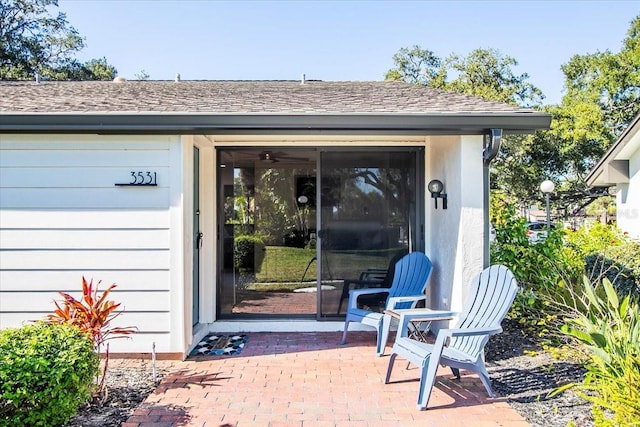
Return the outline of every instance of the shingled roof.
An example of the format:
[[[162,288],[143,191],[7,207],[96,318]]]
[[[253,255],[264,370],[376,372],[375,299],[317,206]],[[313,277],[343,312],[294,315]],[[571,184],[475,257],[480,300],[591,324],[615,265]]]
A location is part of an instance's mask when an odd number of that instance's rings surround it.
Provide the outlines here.
[[[351,116],[357,122],[365,117],[400,116],[408,119],[408,129],[425,122],[419,119],[439,117],[446,128],[447,116],[456,116],[455,123],[464,117],[470,118],[469,125],[476,129],[480,124],[477,119],[509,117],[516,130],[529,130],[548,127],[548,116],[532,110],[421,86],[397,82],[378,81],[374,82],[272,81],[137,81],[115,82],[94,81],[90,82],[0,82],[0,130],[18,130],[19,126],[38,123],[48,126],[66,123],[67,127],[73,125],[68,119],[84,117],[81,122],[97,124],[90,117],[108,117],[99,123],[105,127],[119,123],[123,126],[150,125],[152,116],[164,116],[164,125],[171,126],[167,114],[175,118],[176,129],[190,126],[220,128],[222,117],[227,119],[226,126],[246,125],[253,128],[272,124],[286,127],[287,120],[273,120],[274,117],[287,118],[306,117],[304,127],[315,126],[307,120],[312,116],[319,118],[318,126],[344,128],[345,116]],[[262,118],[252,125],[246,120],[249,116]],[[340,122],[330,126],[328,117],[333,117]],[[192,117],[191,122],[181,124],[187,115]],[[485,128],[496,125],[488,122]],[[525,118],[523,123],[514,118]],[[117,122],[116,116],[124,119]]]

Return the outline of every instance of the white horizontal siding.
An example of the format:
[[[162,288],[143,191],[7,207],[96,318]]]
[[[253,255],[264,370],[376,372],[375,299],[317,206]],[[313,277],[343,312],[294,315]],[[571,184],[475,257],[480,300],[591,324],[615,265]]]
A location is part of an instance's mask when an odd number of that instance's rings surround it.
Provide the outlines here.
[[[109,340],[109,349],[111,353],[123,353],[138,352],[151,353],[154,343],[156,352],[161,353],[178,352],[171,348],[169,328],[170,330],[170,317],[169,313],[135,313],[125,312],[114,320],[112,326],[133,326],[137,327],[136,333],[120,338]],[[19,327],[34,321],[43,319],[49,312],[41,313],[0,313],[0,328],[10,328]]]
[[[50,312],[55,308],[53,302],[55,300],[59,301],[63,298],[56,292],[43,292],[32,291],[28,292],[3,292],[0,302],[0,312],[23,313],[33,313]],[[169,312],[170,306],[170,292],[158,292],[154,291],[146,292],[136,292],[118,291],[117,288],[109,294],[108,299],[118,303],[122,303],[121,308],[128,312]],[[77,298],[81,298],[81,291],[71,292],[71,295]],[[101,288],[103,291],[107,286]]]
[[[79,209],[116,208],[121,205],[130,208],[161,208],[169,205],[169,188],[139,186],[121,187],[115,187],[109,188],[96,188],[92,189],[82,188],[52,188],[0,189],[0,196],[2,200],[2,205],[6,208],[66,209]]]
[[[18,326],[26,321],[41,318],[54,310],[53,300],[60,300],[60,291],[80,297],[82,276],[101,282],[100,291],[114,282],[117,286],[109,298],[122,305],[124,313],[115,320],[115,326],[137,326],[139,331],[132,340],[114,340],[110,351],[135,352],[151,352],[151,343],[156,342],[158,352],[177,352],[171,331],[175,315],[172,311],[172,266],[176,259],[172,252],[173,233],[181,231],[174,224],[172,210],[181,206],[181,187],[173,188],[183,172],[179,137],[158,136],[40,135],[0,135],[0,327]],[[158,186],[115,186],[132,182],[131,172],[156,173]]]
[[[84,269],[79,270],[51,271],[52,270],[36,271],[15,270],[11,271],[0,270],[0,291],[23,291],[76,292],[80,291],[83,275],[88,281],[93,279],[94,284],[101,280],[100,290],[115,282],[118,291],[170,291],[170,274],[169,270],[155,271],[134,271],[128,270],[122,271],[92,270]]]
[[[120,167],[79,167],[73,168],[67,167],[61,168],[40,166],[36,167],[8,168],[0,168],[0,188],[89,188],[114,187],[116,183],[129,183],[134,181],[131,175],[132,168]],[[158,186],[165,188],[168,184],[167,178],[169,171],[168,167],[153,167],[153,171],[156,175]],[[144,175],[146,180],[146,169]]]
[[[131,251],[115,250],[111,251],[99,250],[84,251],[74,250],[1,250],[0,255],[0,269],[5,270],[76,270],[87,269],[91,270],[102,269],[111,269],[122,270],[126,269],[137,270],[156,270],[169,268],[169,250],[152,251],[148,250]]]
[[[168,312],[137,312],[126,311],[114,319],[110,326],[113,327],[136,327],[138,333],[163,333],[169,330],[170,326],[170,316]],[[52,310],[50,311],[27,313],[28,320],[25,320],[25,313],[3,313],[0,319],[0,324],[4,328],[15,328],[31,322],[45,319],[48,314],[52,314]]]
[[[124,230],[120,229],[110,230],[77,229],[69,230],[45,230],[39,229],[13,230],[3,230],[0,236],[0,246],[3,250],[20,249],[32,249],[36,241],[39,249],[74,249],[78,250],[113,249],[131,250],[136,249],[169,249],[169,231],[165,229],[131,230]]]
[[[109,341],[109,349],[111,354],[120,353],[136,353],[143,352],[151,355],[155,344],[155,351],[158,353],[182,353],[171,346],[171,334],[167,332],[165,333],[148,333],[140,332],[124,338],[115,339]]]
[[[77,150],[79,146],[84,150],[88,151],[123,150],[160,150],[167,149],[168,144],[175,139],[174,137],[149,135],[143,136],[138,135],[134,136],[124,135],[100,135],[98,138],[96,135],[68,134],[52,134],[48,135],[34,134],[13,134],[9,135],[0,135],[0,147],[13,150]]]
[[[170,225],[170,217],[167,209],[142,209],[76,210],[72,211],[66,210],[36,210],[12,209],[10,210],[0,210],[0,229],[98,229],[142,229],[149,228],[156,229],[163,228],[168,229]]]
[[[167,137],[157,137],[165,141],[157,141],[151,146],[133,137],[127,137],[130,141],[128,145],[109,146],[113,139],[104,139],[96,136],[88,149],[85,143],[72,144],[67,142],[64,149],[53,142],[44,140],[35,141],[33,137],[22,143],[18,150],[16,141],[10,143],[6,135],[0,143],[0,194],[3,209],[24,208],[53,209],[137,208],[166,208],[170,205],[169,192],[170,143]],[[141,172],[146,178],[148,172],[154,176],[157,186],[138,186],[122,187],[115,184],[126,184],[132,182],[131,173]],[[103,140],[102,149],[98,149],[98,140]]]
[[[162,167],[168,165],[169,152],[168,145],[162,150],[130,150],[126,149],[116,150],[58,150],[41,149],[37,150],[18,150],[6,149],[0,144],[1,155],[0,160],[0,167],[9,169],[28,168],[43,168],[44,172],[51,168],[77,168],[81,170],[88,167],[107,170],[113,168],[145,168]]]

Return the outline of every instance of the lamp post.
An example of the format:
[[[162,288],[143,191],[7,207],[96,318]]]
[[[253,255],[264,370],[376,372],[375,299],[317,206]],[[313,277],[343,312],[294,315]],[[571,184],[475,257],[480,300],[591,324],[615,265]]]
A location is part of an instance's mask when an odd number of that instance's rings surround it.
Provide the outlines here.
[[[546,226],[548,231],[550,228],[550,205],[549,201],[550,193],[554,191],[555,186],[553,182],[549,180],[544,180],[540,186],[540,190],[545,194],[546,200]]]

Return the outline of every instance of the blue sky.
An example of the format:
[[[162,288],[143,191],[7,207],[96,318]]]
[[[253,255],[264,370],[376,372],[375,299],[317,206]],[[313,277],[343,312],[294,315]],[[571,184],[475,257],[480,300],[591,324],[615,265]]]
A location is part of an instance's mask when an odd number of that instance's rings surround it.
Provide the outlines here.
[[[345,80],[382,80],[387,70],[393,67],[393,55],[401,48],[417,44],[443,58],[453,53],[464,55],[477,48],[492,48],[519,61],[516,73],[529,73],[531,83],[539,87],[546,96],[545,104],[558,103],[562,97],[563,77],[560,67],[574,55],[606,50],[619,51],[632,19],[640,13],[640,1],[516,1],[229,1],[59,0],[59,9],[86,40],[87,47],[79,54],[79,60],[104,57],[117,68],[119,75],[132,79],[143,70],[154,80],[170,80],[179,72],[182,79],[295,80],[305,74],[306,78],[330,81]]]

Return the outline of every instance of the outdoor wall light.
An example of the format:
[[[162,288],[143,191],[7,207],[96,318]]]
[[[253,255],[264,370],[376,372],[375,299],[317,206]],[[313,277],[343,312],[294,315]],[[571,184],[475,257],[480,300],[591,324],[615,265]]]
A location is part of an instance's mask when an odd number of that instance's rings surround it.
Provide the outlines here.
[[[442,200],[442,208],[447,209],[447,193],[442,193],[444,189],[444,185],[443,185],[442,181],[435,179],[437,180],[431,180],[428,184],[428,189],[431,194],[431,197],[435,199],[435,208],[437,209],[438,205],[437,201],[440,197]]]

